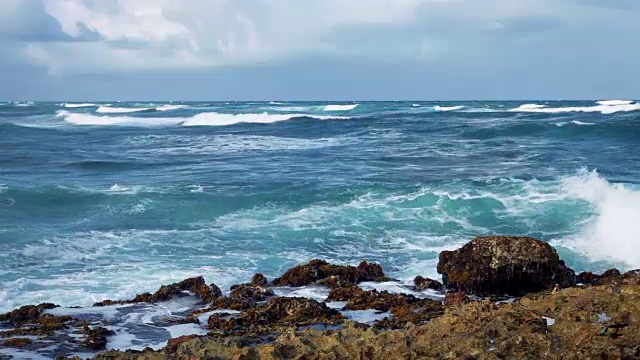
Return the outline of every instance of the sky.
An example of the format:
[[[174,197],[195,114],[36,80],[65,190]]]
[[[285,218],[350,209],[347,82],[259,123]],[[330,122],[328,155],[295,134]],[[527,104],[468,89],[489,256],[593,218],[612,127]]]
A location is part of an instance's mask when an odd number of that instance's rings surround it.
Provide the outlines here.
[[[87,0],[0,0],[0,100],[82,101],[89,100],[393,100],[640,99],[640,0]]]

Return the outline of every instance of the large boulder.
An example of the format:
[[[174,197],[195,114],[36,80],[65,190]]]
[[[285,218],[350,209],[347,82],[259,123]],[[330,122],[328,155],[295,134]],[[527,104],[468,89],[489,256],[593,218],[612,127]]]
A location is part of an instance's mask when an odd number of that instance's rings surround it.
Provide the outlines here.
[[[476,238],[459,249],[454,251],[443,251],[440,255],[437,271],[443,276],[443,284],[450,290],[467,292],[478,295],[510,295],[517,296],[552,288],[557,285],[564,287],[573,286],[576,282],[576,277],[574,271],[565,266],[564,262],[560,260],[555,250],[546,242],[527,237],[489,236]]]

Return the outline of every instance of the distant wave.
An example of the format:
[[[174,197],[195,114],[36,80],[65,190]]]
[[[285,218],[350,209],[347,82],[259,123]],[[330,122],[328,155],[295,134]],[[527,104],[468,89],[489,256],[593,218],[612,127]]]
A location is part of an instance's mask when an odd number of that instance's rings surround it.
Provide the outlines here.
[[[465,108],[465,106],[452,106],[448,107],[440,106],[436,106],[435,105],[434,110],[439,111],[452,111],[459,110]]]
[[[189,107],[188,105],[178,105],[164,104],[166,105],[162,105],[155,108],[155,110],[160,111],[170,111],[174,110],[190,108]]]
[[[101,106],[95,111],[98,113],[103,113],[107,114],[112,113],[129,113],[145,111],[154,110],[153,108],[127,108],[115,107]]]
[[[182,126],[222,126],[240,123],[271,123],[290,120],[296,118],[307,117],[321,120],[336,119],[346,119],[349,117],[324,116],[305,114],[280,114],[258,113],[228,114],[218,113],[200,113],[182,122]]]
[[[62,105],[62,106],[66,108],[75,108],[90,107],[94,107],[99,105],[92,103],[66,103]]]
[[[360,105],[358,104],[349,104],[345,105],[326,105],[323,110],[326,111],[349,111],[354,109]]]
[[[57,112],[59,117],[63,117],[65,122],[76,125],[105,126],[167,126],[171,125],[194,126],[223,126],[241,123],[271,123],[306,117],[322,120],[335,119],[347,119],[350,117],[330,116],[325,116],[306,114],[279,114],[257,113],[230,114],[216,113],[202,113],[189,117],[182,117],[164,118],[160,117],[148,118],[142,118],[127,116],[101,116],[83,113],[74,113],[63,110]]]
[[[574,120],[575,121],[565,122],[560,122],[555,124],[556,126],[561,127],[566,126],[564,125],[571,124],[581,126],[589,126],[596,125],[595,123],[585,122]]]
[[[615,103],[609,102],[614,105],[601,105],[581,107],[559,107],[555,108],[547,107],[546,105],[530,104],[521,105],[520,107],[508,110],[508,111],[513,112],[549,113],[558,113],[581,112],[591,113],[592,112],[599,112],[603,114],[611,114],[619,112],[627,112],[640,110],[640,104],[634,103],[622,104],[618,102]]]
[[[624,105],[628,105],[633,103],[633,101],[625,100],[607,100],[603,101],[598,101],[597,104],[605,106],[611,106]]]

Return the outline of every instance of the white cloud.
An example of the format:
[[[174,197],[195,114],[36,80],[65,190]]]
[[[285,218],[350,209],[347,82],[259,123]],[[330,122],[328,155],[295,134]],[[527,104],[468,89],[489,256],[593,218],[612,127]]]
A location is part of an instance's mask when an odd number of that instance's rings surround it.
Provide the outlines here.
[[[92,41],[72,42],[29,42],[25,52],[29,60],[46,67],[53,73],[116,71],[162,68],[185,68],[253,64],[316,55],[349,56],[414,56],[416,60],[431,61],[455,46],[465,47],[465,40],[472,46],[482,31],[496,33],[518,27],[519,31],[531,31],[544,21],[527,22],[520,19],[551,19],[571,24],[580,5],[570,0],[280,0],[42,0],[46,13],[58,22],[63,33],[71,37]],[[15,8],[20,0],[3,0],[0,10]],[[353,33],[359,33],[358,41],[349,41]],[[393,35],[384,36],[384,31],[394,29]]]

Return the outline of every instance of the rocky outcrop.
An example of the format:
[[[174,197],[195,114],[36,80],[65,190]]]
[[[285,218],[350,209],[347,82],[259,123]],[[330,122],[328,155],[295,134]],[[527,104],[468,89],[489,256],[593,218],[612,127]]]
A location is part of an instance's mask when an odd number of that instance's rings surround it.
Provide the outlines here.
[[[430,289],[436,291],[442,291],[444,288],[443,284],[436,280],[431,279],[429,278],[425,278],[421,276],[416,276],[413,281],[417,291],[422,291],[428,289]]]
[[[103,327],[92,328],[85,324],[83,331],[85,335],[85,339],[81,343],[81,345],[90,349],[95,350],[103,350],[106,348],[107,342],[108,337],[115,335],[115,332],[107,329]]]
[[[4,314],[0,314],[0,322],[7,322],[13,325],[18,325],[22,324],[36,321],[42,315],[45,310],[53,309],[59,306],[54,304],[48,303],[43,303],[38,305],[29,305],[23,306],[10,312]]]
[[[324,331],[312,330],[298,331],[293,327],[283,331],[273,342],[250,347],[244,337],[202,337],[182,338],[161,351],[127,352],[108,351],[97,356],[99,360],[120,360],[193,359],[204,358],[227,359],[344,359],[356,358],[377,359],[585,359],[640,359],[640,285],[603,285],[602,286],[562,289],[554,293],[546,292],[526,296],[512,303],[499,304],[489,301],[474,301],[446,310],[444,314],[420,326],[408,325],[398,331],[385,331],[348,322],[343,329]]]
[[[226,334],[242,333],[243,334],[255,334],[268,333],[284,326],[298,326],[314,324],[335,324],[339,322],[343,319],[342,315],[337,311],[328,307],[324,304],[311,299],[299,298],[276,297],[269,300],[265,303],[256,307],[247,310],[243,312],[236,317],[230,317],[226,314],[214,314],[209,317],[208,324],[209,329]]]
[[[255,285],[262,286],[262,287],[267,286],[268,282],[267,278],[261,273],[257,273],[252,277],[251,284]]]
[[[558,285],[565,287],[576,285],[576,274],[560,260],[555,250],[548,243],[528,237],[487,236],[475,238],[458,250],[441,252],[437,270],[443,277],[444,286],[451,290],[468,292],[477,295],[512,295],[517,296],[552,288]]]
[[[633,270],[623,274],[618,269],[611,269],[600,275],[590,272],[582,272],[577,277],[577,282],[586,285],[604,285],[608,284],[621,285],[640,285],[640,270]]]
[[[385,276],[380,265],[361,262],[358,267],[337,265],[330,264],[323,260],[315,259],[306,264],[297,266],[288,270],[280,277],[273,280],[273,285],[278,286],[292,286],[296,287],[308,285],[334,276],[336,282],[340,281],[344,283],[358,283],[364,281],[372,281]]]
[[[146,293],[137,295],[134,299],[113,301],[114,300],[106,300],[93,304],[97,307],[123,304],[142,303],[140,302],[153,303],[167,301],[177,296],[181,296],[183,292],[188,291],[201,299],[206,303],[211,302],[222,296],[222,292],[215,284],[207,285],[203,277],[198,277],[186,279],[180,282],[161,286],[154,294]]]

